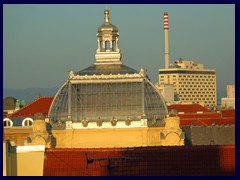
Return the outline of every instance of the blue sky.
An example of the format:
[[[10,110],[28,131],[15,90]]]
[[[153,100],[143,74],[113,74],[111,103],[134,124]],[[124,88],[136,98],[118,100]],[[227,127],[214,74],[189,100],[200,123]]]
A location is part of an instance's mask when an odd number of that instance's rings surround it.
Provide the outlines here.
[[[194,58],[196,63],[204,64],[205,68],[210,69],[216,69],[217,75],[217,85],[218,91],[226,91],[226,85],[231,84],[235,84],[235,5],[226,4],[218,5],[214,4],[198,5],[176,4],[178,5],[154,4],[150,5],[146,4],[142,5],[119,5],[109,4],[108,8],[110,12],[110,22],[119,28],[119,46],[121,50],[123,63],[137,70],[143,67],[147,69],[149,77],[154,84],[158,79],[158,68],[164,68],[164,47],[163,14],[166,10],[169,14],[169,34],[170,64],[179,58],[190,59]],[[81,4],[69,5],[29,5],[19,4],[19,5],[3,4],[3,88],[20,89],[37,87],[46,88],[59,87],[64,83],[67,78],[69,69],[76,71],[83,69],[94,63],[97,46],[97,41],[96,37],[97,29],[104,21],[104,12],[106,5],[85,5]]]

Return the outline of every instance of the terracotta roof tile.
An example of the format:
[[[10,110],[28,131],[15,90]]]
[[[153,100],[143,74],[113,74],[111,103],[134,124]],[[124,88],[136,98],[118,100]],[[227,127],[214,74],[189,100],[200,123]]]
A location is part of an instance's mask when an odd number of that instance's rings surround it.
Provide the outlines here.
[[[114,176],[225,176],[231,176],[235,175],[235,145],[212,145],[210,146],[167,146],[123,148],[75,148],[46,148],[44,161],[43,174],[45,176],[105,176],[109,175]]]
[[[198,104],[174,104],[169,106],[168,107],[169,111],[173,109],[177,110],[178,112],[191,113],[195,113],[199,111],[206,112],[212,112],[212,111]]]
[[[207,119],[202,118],[198,119],[180,119],[180,125],[183,126],[193,125],[194,126],[202,126],[206,125],[204,126],[217,125],[231,125],[235,124],[235,118],[229,117],[231,118],[228,118],[214,119],[215,118]]]
[[[222,117],[235,117],[235,109],[230,109],[232,110],[223,110],[221,111],[222,115]]]
[[[33,117],[35,113],[43,113],[44,116],[47,116],[49,109],[54,98],[55,97],[41,97],[33,101],[27,105],[17,111],[12,114],[9,115],[8,118],[25,117]]]

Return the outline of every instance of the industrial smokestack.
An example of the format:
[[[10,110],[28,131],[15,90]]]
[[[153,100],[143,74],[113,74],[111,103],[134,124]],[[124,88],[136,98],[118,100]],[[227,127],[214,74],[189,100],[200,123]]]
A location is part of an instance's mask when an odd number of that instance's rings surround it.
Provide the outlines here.
[[[168,26],[168,13],[166,12],[164,12],[164,36],[165,42],[164,40],[165,44],[165,49],[164,53],[165,63],[165,68],[168,68],[169,66],[169,44],[168,31],[169,27]]]

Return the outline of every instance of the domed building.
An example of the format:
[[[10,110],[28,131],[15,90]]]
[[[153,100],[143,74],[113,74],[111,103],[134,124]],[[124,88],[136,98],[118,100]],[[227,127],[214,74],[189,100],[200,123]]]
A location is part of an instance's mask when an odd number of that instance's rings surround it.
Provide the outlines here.
[[[104,24],[98,27],[97,39],[98,45],[95,56],[95,63],[85,69],[75,72],[70,69],[69,75],[66,81],[59,90],[55,96],[50,108],[48,116],[52,132],[56,139],[56,147],[107,147],[138,146],[161,145],[160,134],[163,130],[165,126],[165,119],[168,114],[167,107],[163,98],[157,88],[152,84],[147,75],[145,69],[142,68],[138,71],[125,65],[121,61],[121,53],[118,45],[119,37],[118,28],[110,23],[109,10],[104,10],[105,20]]]

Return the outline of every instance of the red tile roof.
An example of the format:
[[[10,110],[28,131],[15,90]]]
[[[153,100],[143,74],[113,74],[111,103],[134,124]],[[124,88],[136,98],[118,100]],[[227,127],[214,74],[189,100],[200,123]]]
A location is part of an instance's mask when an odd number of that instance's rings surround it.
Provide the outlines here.
[[[222,117],[235,117],[235,109],[231,109],[233,110],[223,110],[221,111],[222,115]]]
[[[55,97],[41,97],[33,101],[27,105],[17,111],[12,114],[9,115],[8,118],[25,117],[33,117],[34,115],[35,114],[40,112],[41,113],[45,116],[49,115],[48,114],[49,109],[54,98]]]
[[[180,119],[180,125],[185,126],[191,125],[196,126],[213,125],[211,124],[220,125],[230,125],[235,124],[235,110],[223,110],[219,113],[214,112],[198,104],[176,104],[168,106],[169,112],[171,109],[175,109],[179,112],[185,112],[182,114],[178,114],[178,115]],[[203,112],[201,113],[196,113],[198,112]]]
[[[189,114],[191,113],[187,114],[179,114],[177,115],[181,118],[179,119],[200,119],[198,118],[205,119],[217,119],[215,118],[221,119],[222,117],[220,113],[217,113],[214,112],[210,113],[204,113],[200,114],[194,113]]]
[[[169,106],[168,107],[169,111],[173,109],[177,110],[178,112],[191,113],[195,113],[199,111],[206,112],[212,112],[212,111],[198,104],[174,104]]]
[[[46,148],[45,153],[43,172],[43,176],[108,176],[106,175],[115,176],[235,176],[235,145],[211,145],[209,146],[184,146],[146,147],[124,148],[76,148]]]
[[[195,126],[210,125],[214,124],[217,125],[230,125],[235,124],[235,116],[231,117],[222,117],[222,114],[220,113],[204,113],[202,114],[180,114],[178,115],[180,119],[180,125],[186,126],[187,125],[197,125]]]
[[[235,118],[227,118],[225,119],[187,119],[189,120],[184,119],[180,119],[180,125],[185,126],[191,126],[189,125],[196,126],[202,126],[219,125],[231,125],[235,124]]]

